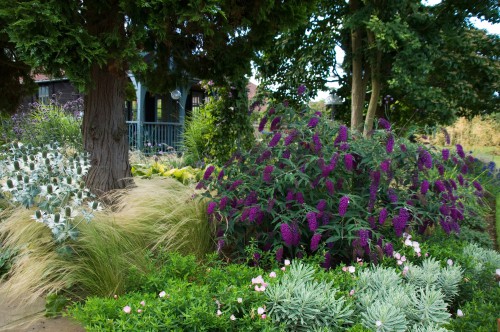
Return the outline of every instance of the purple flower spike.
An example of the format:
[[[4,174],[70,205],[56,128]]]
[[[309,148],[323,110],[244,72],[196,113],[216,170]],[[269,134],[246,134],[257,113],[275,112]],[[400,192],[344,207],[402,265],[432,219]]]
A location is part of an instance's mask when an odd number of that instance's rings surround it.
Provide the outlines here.
[[[220,181],[224,178],[225,172],[224,174],[224,169],[222,169],[219,173],[217,179],[219,181]]]
[[[272,120],[270,128],[270,131],[274,131],[278,129],[278,126],[281,120],[281,117],[277,116],[279,117],[276,117]]]
[[[295,222],[294,221],[290,227],[293,236],[293,240],[292,245],[297,246],[299,245],[300,241],[300,231],[297,223]]]
[[[323,199],[322,199],[318,202],[317,206],[317,210],[321,212],[323,212],[326,208],[327,204],[325,200]]]
[[[311,251],[313,252],[317,250],[319,243],[321,239],[321,234],[314,234],[311,239],[310,248]]]
[[[294,129],[286,138],[285,136],[284,145],[286,146],[290,145],[297,136],[298,134],[299,133],[295,130]]]
[[[395,141],[393,135],[391,135],[393,134],[389,135],[386,145],[386,151],[388,154],[393,152],[394,146]]]
[[[312,211],[311,211],[306,214],[306,218],[308,222],[308,224],[310,231],[314,232],[318,228],[318,224],[316,216],[316,213]]]
[[[445,186],[441,180],[436,180],[434,183],[436,190],[441,193],[445,191],[446,191],[446,190]]]
[[[313,136],[314,149],[317,154],[320,150],[321,150],[322,146],[320,138],[318,133],[315,133]]]
[[[351,154],[347,154],[344,156],[344,160],[345,166],[348,171],[352,171],[353,167],[353,156]]]
[[[419,162],[421,162],[424,167],[425,165],[425,168],[430,169],[432,168],[432,157],[430,153],[428,151],[424,150],[422,151],[421,152],[419,158]]]
[[[317,125],[319,121],[320,120],[316,117],[312,117],[309,122],[307,126],[311,128],[315,128]]]
[[[463,159],[465,158],[465,154],[463,148],[460,144],[456,144],[456,146],[457,154]]]
[[[464,186],[465,181],[464,180],[463,176],[460,174],[458,174],[457,178],[459,182],[460,185],[463,186]]]
[[[390,170],[390,166],[391,160],[389,159],[385,159],[387,160],[382,161],[380,165],[380,169],[385,173],[388,173]]]
[[[342,125],[339,128],[338,135],[335,140],[334,143],[336,146],[343,142],[346,142],[348,138],[348,129],[346,126]]]
[[[447,161],[448,160],[450,155],[450,151],[447,149],[443,149],[442,152],[442,157],[444,161]]]
[[[305,202],[302,192],[297,192],[295,198],[298,203],[302,205],[302,204],[306,203]]]
[[[284,150],[282,153],[282,158],[287,159],[289,159],[291,155],[291,152],[288,150]]]
[[[400,145],[400,149],[402,152],[406,152],[407,150],[407,148],[405,144],[402,144]]]
[[[385,208],[384,208],[380,211],[379,216],[379,222],[382,226],[384,224],[386,219],[387,219],[388,213],[387,209]]]
[[[441,176],[445,175],[444,174],[444,170],[445,172],[444,166],[441,164],[439,164],[436,166],[438,170],[438,172],[440,175]]]
[[[294,240],[293,236],[292,231],[289,225],[285,223],[282,223],[280,226],[281,237],[287,246],[292,246],[294,241],[292,240]]]
[[[397,203],[398,199],[398,197],[395,191],[392,188],[388,190],[387,194],[390,202],[393,203]]]
[[[271,174],[273,171],[274,170],[274,166],[272,165],[267,165],[264,170],[263,173],[263,181],[267,183],[270,183],[271,181]]]
[[[229,200],[227,196],[223,196],[225,197],[222,197],[219,203],[219,208],[221,211],[224,210],[227,205],[228,201]]]
[[[359,243],[362,247],[364,247],[368,245],[368,243],[370,231],[366,229],[362,229],[358,231]]]
[[[258,131],[261,132],[263,131],[265,126],[267,122],[267,118],[265,115],[261,120],[259,124]]]
[[[217,203],[212,201],[212,202],[209,203],[207,207],[207,214],[209,214],[209,215],[213,213],[215,208],[217,204]]]
[[[281,138],[282,134],[279,132],[277,132],[273,137],[269,143],[268,146],[271,147],[275,147],[279,142]]]
[[[324,261],[321,266],[325,269],[327,270],[331,268],[332,264],[332,257],[330,252],[326,252],[324,256]]]
[[[332,181],[330,180],[326,180],[325,183],[325,187],[326,187],[329,194],[332,195],[334,194],[334,185]]]
[[[483,187],[481,185],[478,181],[473,181],[473,186],[478,190],[476,191],[481,191],[479,192],[483,191]]]
[[[344,196],[340,199],[339,206],[339,214],[341,217],[345,215],[346,214],[349,202],[349,198],[348,196]]]
[[[383,118],[379,118],[378,122],[379,126],[387,131],[390,131],[391,129],[391,124],[387,120]]]
[[[387,257],[393,257],[393,253],[394,251],[392,243],[388,242],[390,243],[386,243],[384,247],[384,252]]]
[[[429,182],[427,180],[423,180],[421,184],[420,191],[422,195],[425,195],[427,192],[429,188]]]
[[[212,165],[210,165],[206,170],[203,177],[204,180],[208,180],[211,175],[215,169],[216,168]]]

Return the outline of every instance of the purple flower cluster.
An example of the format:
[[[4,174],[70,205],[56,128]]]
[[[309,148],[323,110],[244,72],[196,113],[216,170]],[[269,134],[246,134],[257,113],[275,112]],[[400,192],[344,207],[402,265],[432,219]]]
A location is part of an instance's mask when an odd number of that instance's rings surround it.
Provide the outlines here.
[[[205,171],[203,178],[204,180],[208,180],[215,169],[216,168],[212,165],[210,165]]]
[[[473,181],[473,185],[476,189],[478,191],[483,191],[483,187],[481,185],[478,181]]]
[[[379,118],[378,122],[379,126],[380,127],[386,130],[386,131],[390,131],[391,130],[391,126],[390,122],[383,118]]]
[[[385,173],[389,173],[390,169],[391,160],[389,159],[385,159],[385,160],[381,162],[380,167],[381,170]]]
[[[394,189],[390,188],[387,193],[389,200],[392,203],[397,203],[398,201],[398,197]]]
[[[440,193],[445,192],[446,190],[445,186],[442,181],[438,179],[434,183],[435,188],[439,194]]]
[[[400,144],[400,150],[403,152],[407,152],[407,148],[405,144]]]
[[[305,85],[302,84],[301,83],[297,89],[297,93],[300,97],[306,90],[306,89]]]
[[[349,198],[348,196],[344,196],[340,199],[339,204],[338,212],[341,217],[342,217],[346,214],[349,202]]]
[[[342,125],[339,128],[338,134],[334,142],[335,146],[337,146],[341,143],[343,142],[347,142],[348,136],[348,129],[346,126]]]
[[[445,171],[444,166],[441,164],[439,164],[436,166],[438,170],[438,173],[441,175],[439,176],[443,176]]]
[[[444,128],[442,127],[441,129],[444,135],[445,140],[445,144],[448,145],[450,145],[451,142],[450,137],[448,131]]]
[[[279,247],[276,252],[276,259],[279,263],[283,258],[283,247]]]
[[[290,145],[293,141],[298,135],[298,131],[297,130],[293,130],[286,138],[285,136],[284,145],[286,146]]]
[[[456,144],[456,150],[458,155],[463,159],[465,158],[465,154],[463,148],[460,144]]]
[[[419,154],[418,165],[420,170],[423,170],[423,167],[430,169],[432,168],[432,157],[430,153],[426,150],[421,150]]]
[[[307,223],[308,221],[309,230],[313,232],[318,228],[317,216],[315,212],[313,211],[311,211],[306,214]]]
[[[384,252],[387,257],[393,257],[394,250],[393,247],[392,243],[389,242],[385,244],[384,248]]]
[[[227,196],[223,196],[220,201],[219,204],[219,210],[224,210],[227,205],[229,198]]]
[[[292,246],[294,242],[294,237],[291,228],[288,224],[284,223],[283,222],[280,226],[281,237],[287,246]]]
[[[385,222],[385,220],[386,220],[388,216],[388,212],[386,208],[382,208],[379,214],[379,222],[382,226]]]
[[[348,171],[352,171],[353,167],[353,157],[350,153],[344,155],[344,162],[345,166]]]
[[[217,179],[219,181],[221,181],[224,177],[225,173],[223,168],[219,173]]]
[[[310,249],[312,252],[316,251],[321,240],[321,234],[320,234],[317,233],[312,236],[310,245]]]
[[[276,117],[272,120],[270,128],[270,131],[274,131],[278,129],[279,124],[281,120],[281,117],[277,116],[279,117]]]
[[[447,161],[448,160],[450,155],[450,151],[448,149],[444,149],[440,152],[442,152],[442,157],[444,161]]]
[[[363,247],[364,247],[368,246],[368,242],[370,234],[370,230],[366,229],[362,229],[358,231],[359,244]]]
[[[261,163],[266,160],[270,158],[272,153],[271,152],[270,150],[265,150],[256,160],[257,163]]]
[[[271,175],[274,169],[274,166],[272,165],[267,165],[264,170],[263,173],[263,181],[267,183],[270,183],[271,181]]]
[[[282,134],[280,132],[276,132],[278,133],[275,133],[271,140],[268,144],[269,147],[275,147],[279,142],[281,138]]]
[[[321,152],[322,146],[321,141],[318,133],[315,133],[312,138],[314,146],[314,150],[317,154],[320,150]]]
[[[297,192],[295,196],[295,200],[301,205],[305,203],[305,202],[302,192]]]
[[[261,120],[258,127],[258,131],[261,132],[263,131],[268,119],[267,118],[265,115]]]
[[[426,194],[428,190],[430,185],[428,180],[423,180],[420,187],[420,192],[423,196],[424,195]]]
[[[334,185],[332,181],[328,179],[325,182],[325,186],[329,194],[332,195],[334,194]]]
[[[327,206],[327,202],[323,199],[321,199],[318,203],[316,209],[317,207],[317,210],[321,212],[325,211],[325,210]]]
[[[399,210],[399,215],[394,218],[393,219],[393,225],[396,236],[401,236],[403,232],[407,225],[410,216],[409,211],[404,208],[403,208]]]
[[[286,149],[288,150],[284,150],[282,153],[282,158],[285,159],[289,159],[291,155],[291,154],[290,150]]]
[[[319,122],[319,119],[316,117],[312,117],[308,123],[308,125],[307,126],[311,128],[315,128]]]
[[[212,201],[213,202],[209,202],[207,208],[207,214],[211,215],[214,211],[217,205],[217,203]]]
[[[237,180],[235,180],[230,186],[228,190],[228,191],[232,191],[236,189],[237,187],[243,183],[243,181],[239,179]]]
[[[388,137],[386,144],[386,152],[389,154],[393,152],[395,142],[394,137],[391,133]]]

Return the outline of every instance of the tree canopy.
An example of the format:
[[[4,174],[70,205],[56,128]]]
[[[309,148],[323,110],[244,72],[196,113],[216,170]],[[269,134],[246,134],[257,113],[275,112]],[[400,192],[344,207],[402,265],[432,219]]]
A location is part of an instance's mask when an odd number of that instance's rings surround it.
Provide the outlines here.
[[[473,1],[444,1],[434,6],[427,6],[419,0],[404,0],[398,1],[384,0],[319,1],[309,21],[286,33],[280,34],[276,40],[276,46],[262,52],[257,65],[266,83],[279,85],[274,94],[281,96],[286,92],[284,86],[305,84],[313,95],[317,90],[324,89],[328,77],[333,77],[341,86],[337,93],[349,101],[351,105],[342,105],[344,120],[350,115],[352,129],[363,130],[363,114],[365,135],[370,132],[374,117],[385,117],[402,125],[447,123],[457,116],[471,116],[499,111],[499,85],[500,80],[499,45],[499,36],[490,34],[473,26],[469,19],[476,17],[495,23],[500,19],[498,4],[493,0]],[[335,46],[340,46],[345,55],[342,67],[344,75],[338,72],[335,57]],[[384,96],[390,96],[385,104]]]
[[[88,0],[64,2],[53,0],[28,0],[20,1],[0,0],[0,17],[8,23],[5,30],[22,58],[34,68],[55,74],[64,71],[65,75],[86,91],[85,112],[83,124],[84,148],[91,153],[92,165],[87,177],[87,186],[97,193],[126,186],[128,181],[123,180],[129,176],[127,129],[123,112],[124,93],[126,84],[126,71],[131,70],[154,92],[164,92],[183,83],[190,77],[226,81],[250,72],[250,61],[256,50],[271,45],[273,36],[280,31],[307,19],[314,3],[295,0],[277,1],[191,0],[182,1],[172,0]]]

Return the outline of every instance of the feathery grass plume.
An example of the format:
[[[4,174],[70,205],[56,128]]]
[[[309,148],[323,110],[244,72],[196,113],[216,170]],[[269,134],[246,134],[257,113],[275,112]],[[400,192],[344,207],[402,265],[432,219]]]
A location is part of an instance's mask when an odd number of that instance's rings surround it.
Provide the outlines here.
[[[78,226],[80,234],[74,242],[68,243],[68,255],[61,255],[53,241],[49,229],[29,218],[35,211],[20,209],[13,212],[0,226],[2,241],[6,247],[20,249],[19,258],[14,263],[8,276],[8,280],[2,285],[0,290],[14,298],[20,298],[28,302],[46,294],[70,289],[76,291],[76,295],[91,295],[110,296],[124,291],[128,274],[132,269],[142,272],[147,271],[149,263],[146,257],[146,249],[169,251],[194,254],[199,258],[203,257],[212,247],[210,224],[206,222],[206,203],[192,198],[194,190],[172,179],[145,180],[137,179],[135,187],[109,193],[106,199],[116,203],[112,209],[96,212],[92,222],[80,222]]]

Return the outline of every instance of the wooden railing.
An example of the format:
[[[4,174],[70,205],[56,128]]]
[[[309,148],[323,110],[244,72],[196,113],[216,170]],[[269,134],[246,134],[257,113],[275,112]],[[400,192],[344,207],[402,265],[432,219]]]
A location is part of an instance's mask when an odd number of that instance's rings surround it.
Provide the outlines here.
[[[149,151],[153,149],[158,151],[160,150],[165,152],[174,149],[179,152],[181,145],[182,124],[169,122],[143,122],[141,127],[137,121],[127,121],[128,127],[128,135],[130,148],[145,151]]]

